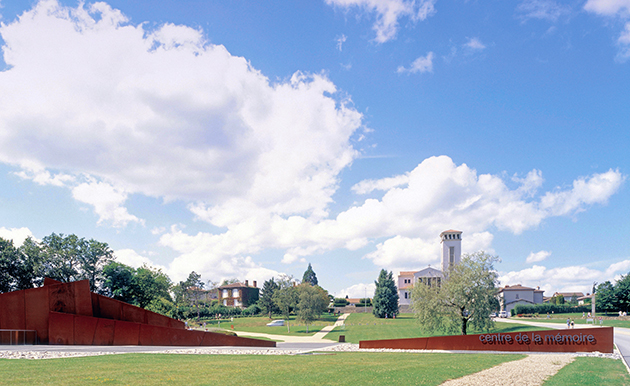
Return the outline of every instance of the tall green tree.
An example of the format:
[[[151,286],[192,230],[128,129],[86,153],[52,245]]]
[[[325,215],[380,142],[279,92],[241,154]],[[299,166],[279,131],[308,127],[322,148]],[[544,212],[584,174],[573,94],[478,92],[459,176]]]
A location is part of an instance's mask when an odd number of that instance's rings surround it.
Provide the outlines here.
[[[197,312],[197,318],[201,317],[200,316],[199,302],[200,302],[205,284],[201,279],[201,275],[193,271],[189,275],[186,281],[180,282],[179,285],[181,287],[183,295],[183,300],[187,303],[189,307],[195,308]]]
[[[378,279],[375,283],[376,287],[373,300],[373,314],[379,318],[391,317],[398,314],[398,304],[399,298],[397,288],[393,277],[393,273],[382,269],[379,275]]]
[[[275,282],[274,278],[272,278],[266,281],[265,281],[261,290],[260,298],[258,303],[264,313],[268,314],[270,320],[272,318],[272,314],[281,312],[279,308],[274,301],[274,296],[275,292],[279,289],[279,285]]]
[[[151,310],[162,313],[160,310],[166,308],[172,301],[169,291],[171,287],[171,282],[167,275],[163,273],[160,269],[155,269],[144,265],[137,269],[131,267],[117,262],[111,262],[103,268],[104,281],[103,288],[103,293],[108,296],[140,307],[148,309],[150,304],[157,302]]]
[[[135,279],[136,272],[134,268],[114,261],[106,265],[103,270],[104,280],[102,293],[105,295],[124,302],[132,304],[135,304],[135,299],[138,292],[137,285]]]
[[[306,283],[307,282],[313,286],[319,285],[318,284],[318,280],[315,273],[312,268],[311,264],[309,263],[307,268],[303,275],[302,283]]]
[[[284,316],[287,326],[288,331],[290,332],[290,323],[289,323],[291,311],[296,307],[299,299],[293,276],[281,275],[278,278],[277,283],[279,287],[274,293],[273,300],[279,309],[281,314]]]
[[[607,312],[615,310],[616,304],[615,289],[613,285],[610,281],[605,281],[597,286],[595,293],[595,297],[596,309],[601,311],[602,309],[607,315]]]
[[[630,274],[622,275],[620,279],[615,283],[614,288],[614,295],[616,299],[616,305],[619,310],[626,312],[630,312]]]
[[[309,282],[304,282],[299,286],[297,287],[298,301],[296,308],[297,310],[297,319],[305,323],[307,328],[307,334],[309,326],[314,320],[318,319],[323,312],[326,311],[329,300],[328,293],[319,286],[312,286]]]
[[[145,265],[137,269],[134,279],[135,283],[135,301],[139,307],[146,308],[157,299],[162,298],[167,301],[172,301],[169,292],[172,285],[170,278],[160,269],[155,269]]]
[[[494,262],[499,261],[498,257],[492,256],[481,251],[468,255],[464,255],[460,263],[450,268],[439,286],[429,286],[417,282],[412,291],[412,307],[423,328],[428,331],[437,331],[454,332],[458,330],[466,336],[469,324],[479,331],[486,331],[493,327],[493,321],[489,316],[496,306],[497,280],[497,274],[493,266]]]
[[[0,293],[9,292],[15,289],[16,285],[16,277],[18,273],[18,268],[20,260],[20,253],[18,249],[14,247],[12,240],[6,240],[0,237]]]

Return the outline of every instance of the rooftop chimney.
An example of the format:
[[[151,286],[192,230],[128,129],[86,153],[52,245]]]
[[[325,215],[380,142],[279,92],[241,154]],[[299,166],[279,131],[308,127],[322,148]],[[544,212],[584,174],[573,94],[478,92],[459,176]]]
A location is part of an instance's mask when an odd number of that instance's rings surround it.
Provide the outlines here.
[[[257,281],[253,281],[253,287],[256,288],[257,286]]]
[[[248,280],[245,280],[245,286],[248,287],[249,285],[248,284]]]

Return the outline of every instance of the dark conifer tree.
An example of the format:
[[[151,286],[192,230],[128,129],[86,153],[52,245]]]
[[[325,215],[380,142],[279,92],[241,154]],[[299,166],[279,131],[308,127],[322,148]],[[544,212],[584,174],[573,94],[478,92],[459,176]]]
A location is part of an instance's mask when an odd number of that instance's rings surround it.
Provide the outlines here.
[[[307,270],[305,271],[303,276],[302,283],[308,283],[314,286],[318,285],[318,281],[315,273],[312,268],[311,264],[309,263]]]

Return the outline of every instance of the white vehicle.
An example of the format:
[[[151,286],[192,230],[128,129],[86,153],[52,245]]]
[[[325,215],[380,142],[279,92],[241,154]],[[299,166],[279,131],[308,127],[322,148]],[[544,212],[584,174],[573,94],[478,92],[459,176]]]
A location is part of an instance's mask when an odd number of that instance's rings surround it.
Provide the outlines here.
[[[275,320],[271,322],[266,324],[266,326],[284,326],[284,320]]]
[[[500,311],[499,313],[499,317],[502,318],[508,318],[508,313],[505,311]]]

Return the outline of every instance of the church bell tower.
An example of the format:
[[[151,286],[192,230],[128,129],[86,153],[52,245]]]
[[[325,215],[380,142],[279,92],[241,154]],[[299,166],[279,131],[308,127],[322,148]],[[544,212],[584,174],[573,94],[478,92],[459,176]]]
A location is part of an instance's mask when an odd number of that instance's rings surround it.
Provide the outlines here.
[[[446,272],[448,268],[459,263],[461,260],[461,236],[462,232],[455,230],[445,230],[440,235],[442,246],[442,272]]]

